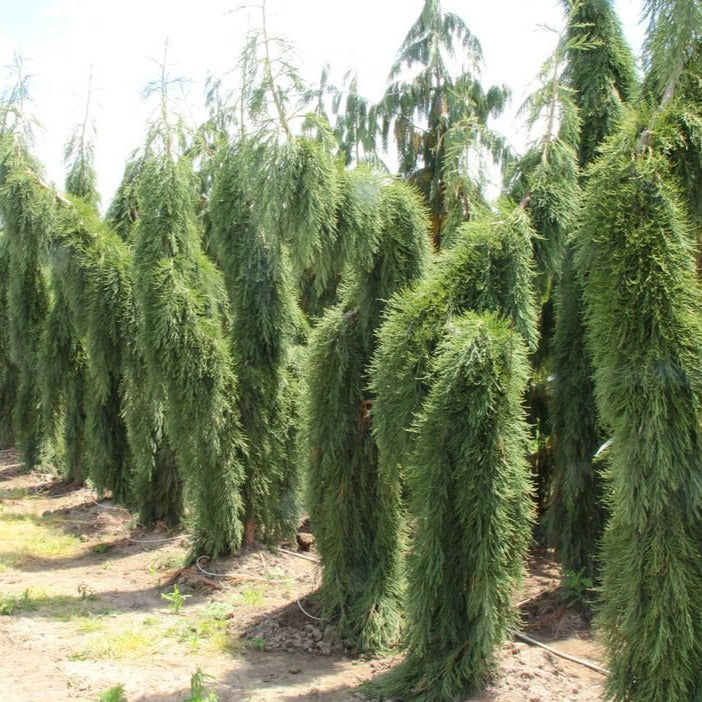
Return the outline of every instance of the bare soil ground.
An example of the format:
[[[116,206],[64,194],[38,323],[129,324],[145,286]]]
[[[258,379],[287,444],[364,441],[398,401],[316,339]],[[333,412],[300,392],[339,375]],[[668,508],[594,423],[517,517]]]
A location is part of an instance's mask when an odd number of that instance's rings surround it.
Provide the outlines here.
[[[348,702],[365,699],[358,686],[393,666],[400,656],[355,659],[346,654],[334,628],[301,612],[298,602],[313,616],[318,615],[313,598],[319,575],[317,564],[282,552],[254,551],[212,564],[201,561],[202,570],[182,567],[188,548],[187,535],[137,528],[128,512],[107,502],[98,503],[90,489],[70,487],[48,476],[22,473],[15,452],[0,451],[0,671],[3,701],[14,702],[96,700],[102,691],[121,683],[130,702],[179,702],[189,697],[190,676],[199,668],[208,675],[207,685],[222,701],[283,702]],[[601,698],[603,675],[516,640],[505,644],[500,656],[500,669],[489,689],[469,702],[593,702]],[[596,661],[602,657],[585,616],[563,603],[556,566],[543,554],[531,559],[529,576],[518,596],[525,632],[566,653]]]

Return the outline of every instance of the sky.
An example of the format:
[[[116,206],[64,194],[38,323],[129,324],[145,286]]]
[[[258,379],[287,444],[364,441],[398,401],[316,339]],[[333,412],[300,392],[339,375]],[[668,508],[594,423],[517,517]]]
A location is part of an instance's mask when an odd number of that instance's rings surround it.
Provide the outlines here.
[[[248,23],[256,22],[252,10],[236,10],[248,0],[80,0],[0,0],[0,66],[10,65],[14,52],[21,52],[32,78],[30,86],[34,111],[42,126],[36,135],[36,152],[46,167],[48,179],[61,188],[64,179],[63,150],[73,128],[83,120],[89,75],[93,76],[93,115],[97,127],[96,158],[99,186],[106,207],[120,181],[128,155],[143,142],[151,107],[142,98],[144,86],[157,77],[166,39],[170,72],[186,79],[185,117],[196,122],[203,114],[206,75],[225,77],[236,64]],[[360,92],[374,101],[381,97],[395,53],[421,9],[424,0],[267,0],[269,32],[290,39],[296,46],[298,64],[306,81],[317,81],[322,65],[329,63],[337,83],[348,69],[356,70]],[[493,125],[520,151],[529,139],[517,113],[543,61],[553,50],[556,35],[543,27],[561,28],[563,15],[559,0],[443,0],[442,9],[459,14],[482,45],[484,60],[481,77],[484,86],[498,84],[510,86],[513,98],[504,115]],[[642,39],[641,0],[614,0],[628,40],[638,56]],[[0,91],[10,86],[6,69],[0,73]]]

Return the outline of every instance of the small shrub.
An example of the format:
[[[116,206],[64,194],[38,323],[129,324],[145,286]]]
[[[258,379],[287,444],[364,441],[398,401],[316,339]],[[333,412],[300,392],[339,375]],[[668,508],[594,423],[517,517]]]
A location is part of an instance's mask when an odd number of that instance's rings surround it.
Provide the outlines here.
[[[98,702],[128,702],[127,698],[124,692],[124,689],[122,685],[117,685],[101,693],[98,699]]]
[[[183,594],[180,592],[176,583],[170,593],[162,593],[161,598],[168,601],[169,603],[168,607],[170,612],[174,614],[179,614],[186,599],[190,598],[191,595]]]
[[[219,702],[219,698],[216,693],[206,690],[205,681],[216,679],[213,676],[206,674],[198,667],[196,672],[192,674],[190,685],[191,689],[190,696],[182,702]]]

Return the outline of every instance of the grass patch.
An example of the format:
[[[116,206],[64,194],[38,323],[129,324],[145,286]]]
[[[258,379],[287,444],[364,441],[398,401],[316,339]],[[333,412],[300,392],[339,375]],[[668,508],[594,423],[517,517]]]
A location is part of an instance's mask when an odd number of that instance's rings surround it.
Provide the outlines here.
[[[158,571],[162,571],[171,570],[182,567],[184,562],[184,555],[180,552],[165,552],[160,554],[150,563],[148,570],[149,574],[153,575]]]
[[[103,618],[109,616],[116,616],[116,612],[106,608],[96,609],[95,596],[91,595],[84,597],[79,588],[77,596],[61,594],[53,594],[46,590],[38,588],[27,588],[21,593],[6,593],[0,594],[0,615],[13,615],[28,612],[36,612],[43,616],[66,622],[77,620],[85,626],[87,632],[89,625],[85,622],[89,619]]]
[[[79,616],[74,619],[74,624],[78,633],[90,633],[98,631],[102,631],[105,627],[105,623],[102,616],[89,613],[85,616]]]
[[[242,604],[246,606],[258,606],[264,604],[265,596],[262,590],[251,588],[243,589],[234,599],[238,604]]]
[[[217,652],[237,653],[241,648],[240,642],[229,634],[227,621],[234,608],[229,604],[222,602],[212,602],[204,609],[181,622],[167,628],[164,633],[166,637],[174,639],[188,647],[192,653]]]
[[[9,499],[13,500],[16,499],[21,499],[27,497],[28,493],[26,488],[19,487],[17,488],[0,488],[0,500],[4,500]]]
[[[152,654],[160,638],[157,632],[148,631],[132,627],[125,629],[120,628],[116,631],[103,630],[92,635],[83,649],[74,652],[69,656],[69,660],[114,660],[133,659],[147,657]]]
[[[0,595],[0,615],[5,616],[13,615],[17,613],[33,611],[38,608],[36,601],[32,598],[30,589],[26,589],[21,595]]]
[[[0,554],[0,565],[12,568],[20,568],[32,559],[50,559],[68,558],[79,555],[84,550],[84,546],[77,537],[65,534],[49,525],[41,519],[33,516],[25,515],[11,515],[0,512],[0,530],[3,550]]]

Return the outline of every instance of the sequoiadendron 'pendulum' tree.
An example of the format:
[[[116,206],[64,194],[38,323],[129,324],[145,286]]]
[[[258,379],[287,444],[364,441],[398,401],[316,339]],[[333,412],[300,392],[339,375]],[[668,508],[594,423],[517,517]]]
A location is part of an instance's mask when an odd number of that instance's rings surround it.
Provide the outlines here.
[[[326,312],[311,335],[307,368],[306,426],[309,467],[308,498],[312,527],[323,564],[322,586],[319,595],[326,616],[339,626],[342,636],[360,649],[376,649],[390,644],[398,637],[400,581],[397,530],[399,499],[398,483],[384,482],[378,472],[377,446],[371,432],[371,411],[375,393],[368,390],[370,362],[375,344],[375,334],[385,302],[392,294],[420,276],[428,260],[429,248],[426,218],[418,196],[405,185],[384,183],[367,173],[365,183],[356,182],[357,191],[364,196],[355,203],[356,216],[367,222],[366,237],[342,287],[341,302]]]
[[[275,545],[295,532],[298,517],[299,471],[294,436],[297,432],[297,413],[290,410],[300,402],[297,393],[298,385],[290,369],[296,304],[288,255],[276,223],[269,215],[264,196],[266,175],[273,177],[270,169],[271,150],[264,140],[248,137],[230,145],[225,145],[218,156],[208,213],[211,221],[210,242],[224,275],[232,311],[230,334],[233,359],[238,381],[238,410],[248,446],[244,464],[242,495],[245,528],[244,545],[252,546],[256,540]]]
[[[450,700],[483,685],[510,620],[509,597],[520,575],[531,531],[531,502],[525,456],[526,426],[520,404],[526,378],[525,337],[533,347],[536,341],[531,262],[532,231],[523,208],[506,206],[504,211],[463,226],[453,247],[446,249],[432,271],[416,287],[394,296],[378,336],[378,348],[373,361],[371,387],[377,394],[372,416],[379,448],[381,485],[406,485],[412,537],[408,588],[408,659],[375,687],[375,691],[405,700]]]
[[[241,434],[236,417],[236,386],[229,347],[224,331],[226,294],[222,277],[202,250],[195,209],[196,185],[191,162],[181,154],[177,125],[171,122],[168,100],[168,81],[164,65],[156,88],[160,98],[160,115],[151,128],[137,185],[138,217],[134,234],[134,288],[138,319],[137,342],[144,356],[147,382],[163,394],[165,429],[186,486],[186,493],[193,513],[194,552],[214,556],[228,552],[240,545],[242,535],[239,488],[241,481]]]
[[[10,361],[17,370],[16,392],[13,413],[13,431],[22,462],[28,470],[40,463],[42,446],[49,437],[41,412],[41,390],[37,371],[42,331],[48,307],[46,272],[42,265],[41,256],[53,229],[55,216],[53,195],[41,184],[39,164],[31,154],[31,119],[26,110],[28,94],[27,79],[20,59],[16,59],[16,84],[0,105],[0,212],[6,249],[6,259],[8,275],[6,282],[6,308]]]
[[[594,463],[595,454],[604,440],[598,421],[595,401],[592,363],[586,347],[581,282],[574,266],[573,243],[577,234],[573,228],[564,259],[556,297],[556,321],[553,342],[553,395],[554,471],[552,495],[547,518],[550,542],[554,545],[564,569],[576,572],[584,571],[590,578],[596,574],[597,552],[605,520],[603,482]],[[578,145],[579,165],[584,169],[595,157],[602,140],[614,130],[621,119],[624,104],[633,98],[636,85],[633,57],[623,38],[620,23],[609,0],[583,0],[573,4],[568,3],[568,38],[571,43],[564,77],[578,111],[579,123],[574,143]]]
[[[690,148],[700,144],[700,103],[690,100],[689,85],[699,81],[702,5],[692,0],[647,1],[650,23],[646,43],[647,103],[626,120],[621,130],[608,143],[589,174],[582,231],[577,244],[577,266],[582,272],[589,347],[595,370],[596,396],[601,419],[611,441],[609,452],[610,518],[604,533],[602,553],[602,602],[599,619],[608,653],[610,672],[607,688],[609,699],[651,702],[679,702],[702,699],[702,496],[701,475],[702,353],[702,299],[695,269],[694,210],[691,206],[689,187],[670,151],[693,133]]]
[[[433,381],[413,424],[415,443],[407,471],[414,533],[409,563],[407,604],[408,626],[406,660],[378,686],[395,699],[429,702],[448,702],[483,688],[495,664],[495,654],[513,620],[511,600],[531,537],[531,508],[529,472],[526,461],[527,428],[521,404],[527,377],[526,346],[505,318],[469,313],[449,321],[431,364]]]

